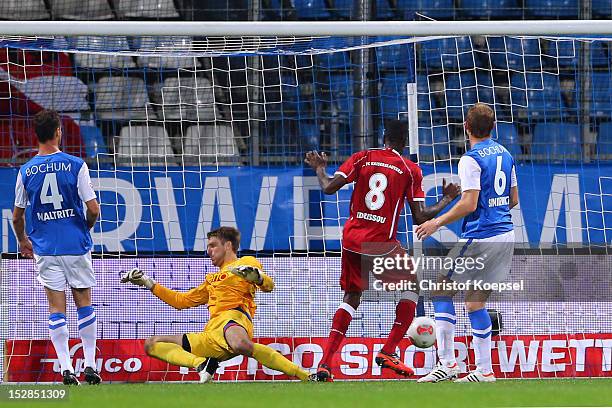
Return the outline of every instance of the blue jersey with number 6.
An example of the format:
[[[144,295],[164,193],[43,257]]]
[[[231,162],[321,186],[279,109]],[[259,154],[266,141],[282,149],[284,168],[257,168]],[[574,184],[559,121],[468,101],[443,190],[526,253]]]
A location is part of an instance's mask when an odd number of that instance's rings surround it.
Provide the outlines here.
[[[510,197],[510,188],[516,185],[516,177],[514,167],[514,159],[505,147],[489,138],[473,146],[461,159],[459,165],[459,173],[461,180],[462,190],[480,190],[478,202],[476,210],[464,218],[462,229],[462,238],[471,238],[478,239],[487,238],[505,233],[514,230],[509,207]]]
[[[60,152],[48,155],[37,155],[21,167],[20,176],[30,205],[26,213],[26,223],[28,230],[28,234],[33,246],[33,252],[37,255],[83,255],[92,249],[92,241],[85,217],[83,206],[83,200],[79,193],[79,175],[82,170],[86,171],[87,167],[82,159]]]

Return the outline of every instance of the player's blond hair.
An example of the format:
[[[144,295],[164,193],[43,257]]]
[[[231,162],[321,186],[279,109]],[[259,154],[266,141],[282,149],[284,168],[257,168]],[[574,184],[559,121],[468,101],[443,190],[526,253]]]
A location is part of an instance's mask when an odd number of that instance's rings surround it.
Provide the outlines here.
[[[492,108],[486,104],[482,103],[475,103],[468,111],[466,118],[466,127],[471,135],[477,138],[484,138],[490,136],[492,130],[495,122],[495,114]]]

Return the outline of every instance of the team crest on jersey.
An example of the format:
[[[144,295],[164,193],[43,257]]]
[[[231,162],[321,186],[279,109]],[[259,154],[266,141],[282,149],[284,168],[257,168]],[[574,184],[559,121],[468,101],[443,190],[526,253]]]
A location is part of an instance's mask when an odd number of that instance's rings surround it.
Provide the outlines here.
[[[211,284],[216,283],[222,281],[226,279],[228,275],[227,272],[217,272],[206,277],[207,281]]]

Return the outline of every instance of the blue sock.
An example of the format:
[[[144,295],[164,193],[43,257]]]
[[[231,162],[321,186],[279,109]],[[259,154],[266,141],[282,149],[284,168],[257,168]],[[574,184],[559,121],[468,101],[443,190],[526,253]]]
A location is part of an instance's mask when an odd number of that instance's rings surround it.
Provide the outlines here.
[[[95,359],[96,347],[97,325],[95,312],[93,306],[86,306],[77,309],[79,334],[82,340],[84,356],[85,358],[85,367],[91,367],[96,369],[96,363]]]
[[[477,369],[483,373],[488,374],[492,372],[491,353],[491,337],[492,323],[489,314],[485,308],[468,313],[472,329],[473,339],[473,345],[475,356],[475,361]]]
[[[434,308],[436,325],[436,332],[437,350],[439,361],[449,367],[453,367],[456,363],[454,347],[454,336],[456,321],[456,314],[452,298],[439,296],[432,298]]]

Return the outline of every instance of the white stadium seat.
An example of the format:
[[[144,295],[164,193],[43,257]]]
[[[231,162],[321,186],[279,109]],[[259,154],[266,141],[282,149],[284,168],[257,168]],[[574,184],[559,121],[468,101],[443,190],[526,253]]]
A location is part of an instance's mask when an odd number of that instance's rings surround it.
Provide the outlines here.
[[[89,111],[90,108],[87,100],[88,92],[87,86],[79,78],[71,76],[39,76],[28,80],[23,83],[16,83],[16,86],[34,102],[43,107],[49,109],[53,109],[63,113]]]
[[[226,164],[236,164],[230,159],[239,157],[239,152],[232,127],[229,125],[218,125],[198,126],[192,126],[187,129],[183,142],[183,154],[185,163],[198,163],[211,164],[216,163],[221,165]]]
[[[50,0],[52,15],[57,19],[82,20],[105,20],[112,19],[114,16],[107,0]]]
[[[117,0],[115,4],[116,9],[121,18],[174,18],[179,17],[179,15],[175,8],[172,0]]]
[[[130,55],[107,54],[75,53],[75,64],[81,67],[97,69],[119,68],[121,69],[130,68],[134,68],[137,66]],[[88,49],[97,50],[106,49],[110,50],[129,49],[126,37],[118,36],[101,37],[97,36],[80,36],[75,39],[72,45],[81,49]]]
[[[144,81],[140,78],[134,77],[102,77],[95,86],[95,111],[98,119],[107,120],[113,119],[117,120],[154,119],[156,116],[152,109],[146,109],[149,103],[149,99]]]
[[[221,117],[215,103],[214,89],[211,82],[207,78],[201,77],[172,77],[165,80],[162,87],[161,94],[161,114],[164,119],[171,120],[206,121],[213,121]]]
[[[0,10],[0,19],[17,20],[32,20],[49,19],[50,16],[46,8],[43,0],[2,0]]]
[[[192,38],[187,36],[174,37],[166,36],[160,37],[143,37],[139,38],[134,41],[134,46],[142,51],[151,51],[156,50],[160,51],[167,50],[182,51],[187,52],[192,49]],[[142,67],[175,69],[180,68],[194,68],[202,66],[198,59],[193,57],[179,57],[149,56],[140,56],[138,59],[138,65]]]
[[[122,128],[120,134],[115,142],[115,152],[118,162],[130,162],[135,165],[139,164],[144,165],[176,165],[176,161],[169,137],[165,129],[160,126],[136,126],[130,125]]]

